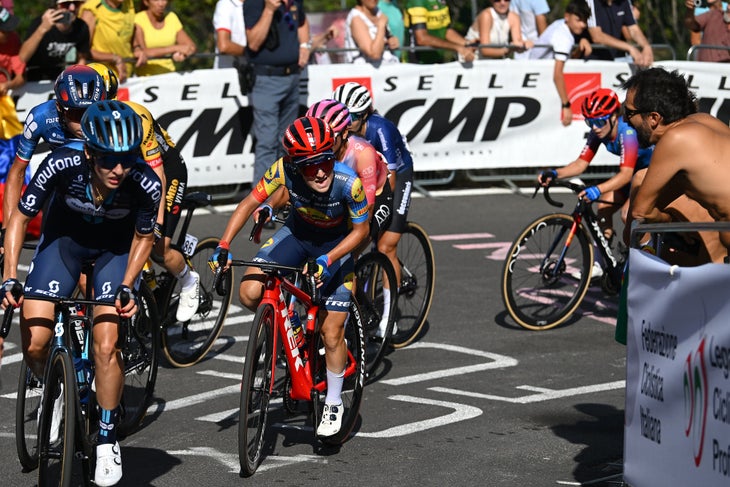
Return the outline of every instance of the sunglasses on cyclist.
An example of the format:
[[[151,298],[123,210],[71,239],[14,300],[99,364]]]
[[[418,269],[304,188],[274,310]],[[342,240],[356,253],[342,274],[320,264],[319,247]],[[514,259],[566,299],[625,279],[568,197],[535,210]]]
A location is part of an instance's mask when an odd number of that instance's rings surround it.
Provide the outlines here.
[[[585,122],[590,128],[594,128],[601,129],[606,126],[611,116],[611,115],[597,118],[585,118]]]
[[[121,164],[122,168],[126,170],[132,168],[138,161],[138,155],[134,152],[125,152],[127,153],[111,154],[102,154],[96,153],[92,154],[92,158],[95,164],[103,169],[111,170]]]
[[[303,166],[299,166],[299,171],[305,178],[312,179],[316,177],[321,169],[325,174],[329,174],[333,169],[335,163],[335,159],[333,157],[329,157],[323,160]]]

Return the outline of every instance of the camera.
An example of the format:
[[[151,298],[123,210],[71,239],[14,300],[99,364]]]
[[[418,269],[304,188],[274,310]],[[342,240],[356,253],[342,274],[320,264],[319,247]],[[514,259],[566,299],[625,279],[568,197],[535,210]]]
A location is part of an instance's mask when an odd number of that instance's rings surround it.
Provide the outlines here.
[[[708,5],[707,0],[694,0],[694,4],[695,8],[708,8]]]
[[[61,13],[61,17],[58,22],[61,23],[66,24],[70,24],[73,20],[73,15],[71,11],[65,10]]]

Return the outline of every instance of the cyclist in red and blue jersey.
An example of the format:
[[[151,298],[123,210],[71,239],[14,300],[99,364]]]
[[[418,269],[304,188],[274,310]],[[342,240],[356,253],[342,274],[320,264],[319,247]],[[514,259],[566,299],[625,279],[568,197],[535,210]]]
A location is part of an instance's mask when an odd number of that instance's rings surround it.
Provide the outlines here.
[[[587,96],[582,106],[582,111],[586,124],[591,128],[586,143],[577,159],[564,167],[542,171],[538,176],[539,183],[546,186],[552,178],[568,178],[580,175],[585,171],[602,143],[610,153],[620,156],[619,172],[600,184],[588,187],[579,195],[590,202],[599,199],[610,203],[598,203],[597,213],[605,237],[610,240],[615,234],[612,223],[612,215],[620,206],[622,221],[626,221],[628,206],[630,184],[634,174],[648,167],[653,151],[653,146],[646,148],[640,148],[636,130],[625,122],[619,112],[621,106],[617,95],[613,90],[601,88]]]
[[[54,304],[39,297],[70,297],[77,285],[83,263],[90,260],[94,262],[92,287],[95,300],[93,333],[95,368],[96,399],[100,408],[99,433],[97,441],[95,483],[100,486],[115,485],[122,477],[121,455],[116,436],[120,400],[124,383],[122,358],[117,347],[119,317],[130,318],[138,307],[132,291],[153,246],[153,230],[162,193],[161,181],[140,157],[139,148],[142,138],[142,120],[128,105],[115,101],[101,101],[88,108],[80,121],[85,141],[72,141],[52,151],[38,167],[8,224],[5,247],[3,308],[22,305],[21,324],[25,359],[37,377],[42,377],[53,329]],[[44,228],[24,286],[24,295],[17,299],[9,291],[18,284],[18,262],[27,224],[47,203],[47,208]],[[57,436],[60,421],[53,421],[51,436]]]
[[[410,205],[413,180],[413,159],[406,140],[394,123],[377,113],[372,105],[372,98],[366,87],[354,82],[348,82],[338,87],[333,94],[333,98],[348,106],[351,119],[351,133],[362,136],[366,140],[384,157],[389,170],[393,189],[393,198],[390,216],[391,220],[377,241],[378,250],[390,259],[396,274],[397,282],[401,282],[401,269],[397,256],[397,246],[402,234],[407,228],[407,217]],[[389,299],[389,289],[384,291],[384,298]],[[398,329],[396,324],[394,332]],[[384,316],[384,321],[389,318]]]
[[[59,147],[71,139],[83,140],[80,121],[85,110],[96,102],[107,98],[103,80],[95,70],[83,65],[74,65],[65,69],[57,78],[54,85],[55,99],[44,102],[31,109],[26,118],[23,131],[13,163],[8,173],[3,198],[3,227],[9,220],[10,216],[16,209],[24,183],[30,180],[29,162],[42,138],[53,149]]]
[[[295,266],[300,265],[310,258],[316,258],[318,269],[316,276],[324,304],[321,332],[325,346],[327,390],[323,415],[317,430],[318,436],[326,437],[334,435],[340,431],[343,411],[341,396],[347,353],[344,337],[344,325],[350,303],[354,265],[350,254],[368,235],[368,215],[367,202],[361,181],[353,170],[336,160],[332,150],[334,139],[331,127],[320,118],[303,117],[295,120],[287,129],[282,141],[286,154],[272,165],[250,193],[239,204],[231,216],[216,252],[210,257],[211,266],[216,267],[219,262],[231,262],[230,243],[256,209],[281,187],[286,188],[292,208],[285,223],[261,248],[253,260]],[[249,267],[242,279],[239,294],[241,302],[249,309],[255,310],[263,295],[263,273],[259,268]]]

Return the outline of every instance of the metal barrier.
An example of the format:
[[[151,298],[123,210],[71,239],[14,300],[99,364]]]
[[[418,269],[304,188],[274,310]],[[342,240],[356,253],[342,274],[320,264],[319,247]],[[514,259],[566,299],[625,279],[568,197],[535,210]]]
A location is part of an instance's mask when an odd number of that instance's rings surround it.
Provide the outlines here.
[[[722,50],[726,51],[730,50],[730,46],[713,45],[699,44],[690,47],[687,52],[687,61],[696,61],[696,52],[703,49],[712,50]]]

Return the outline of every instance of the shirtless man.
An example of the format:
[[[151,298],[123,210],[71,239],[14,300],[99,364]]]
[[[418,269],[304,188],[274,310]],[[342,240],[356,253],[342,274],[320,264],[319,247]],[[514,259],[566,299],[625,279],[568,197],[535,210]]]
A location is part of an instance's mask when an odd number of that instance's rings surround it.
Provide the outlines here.
[[[644,148],[655,143],[655,148],[650,165],[641,184],[632,199],[624,238],[628,242],[631,220],[641,220],[648,223],[661,223],[673,221],[671,215],[665,208],[668,204],[683,194],[699,203],[715,221],[730,221],[730,164],[726,157],[730,150],[730,127],[716,118],[706,113],[698,113],[695,95],[690,91],[686,79],[676,71],[670,72],[660,68],[652,68],[637,73],[625,82],[624,87],[627,91],[624,107],[624,119],[636,129],[640,145]],[[730,232],[722,232],[719,237],[724,246],[730,248]]]

